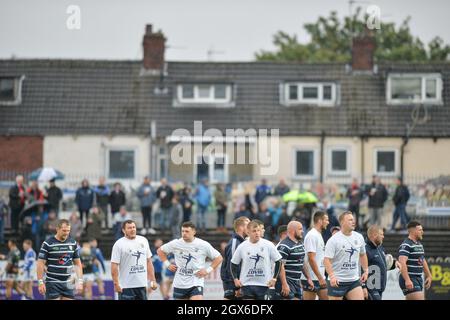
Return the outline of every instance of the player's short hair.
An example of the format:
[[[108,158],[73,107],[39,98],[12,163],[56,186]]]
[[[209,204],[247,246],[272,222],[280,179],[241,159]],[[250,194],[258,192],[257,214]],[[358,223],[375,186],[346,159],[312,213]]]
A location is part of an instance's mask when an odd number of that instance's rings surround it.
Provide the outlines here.
[[[70,224],[69,220],[65,219],[60,219],[59,221],[58,219],[57,228],[59,229],[63,227],[64,225],[69,226],[70,226]]]
[[[253,220],[252,220],[248,223],[247,228],[248,230],[249,228],[249,230],[260,226],[261,224],[259,220],[255,219]]]
[[[246,216],[242,216],[234,220],[233,225],[234,230],[237,231],[238,228],[245,225],[246,221],[250,221],[249,218],[245,217]]]
[[[381,230],[383,229],[379,226],[377,225],[373,225],[369,227],[367,231],[367,236],[373,235],[377,233]]]
[[[187,221],[182,224],[182,228],[190,228],[194,230],[196,230],[196,227],[194,223],[190,221]]]
[[[23,242],[23,243],[28,245],[31,246],[32,246],[32,240],[28,239],[25,239]]]
[[[9,242],[15,246],[17,246],[17,242],[16,238],[11,238],[7,241]]]
[[[287,232],[287,225],[282,225],[278,227],[277,232],[278,236],[281,236],[282,233]]]
[[[327,212],[321,211],[316,211],[314,214],[314,219],[313,217],[314,224],[320,222],[318,221],[322,219],[329,214],[325,213]]]
[[[339,215],[339,223],[341,224],[343,220],[346,217],[344,216],[351,215],[353,216],[353,213],[350,211],[347,211],[343,212],[343,213]]]
[[[135,221],[130,219],[125,221],[122,223],[122,229],[125,229],[126,225],[129,224],[134,224],[136,225]]]
[[[259,225],[260,226],[264,226],[264,224],[261,220],[257,219],[253,219],[252,221],[253,221]]]
[[[418,227],[416,226],[421,226],[421,223],[415,220],[411,221],[410,221],[407,226],[408,231],[410,229],[412,229]]]

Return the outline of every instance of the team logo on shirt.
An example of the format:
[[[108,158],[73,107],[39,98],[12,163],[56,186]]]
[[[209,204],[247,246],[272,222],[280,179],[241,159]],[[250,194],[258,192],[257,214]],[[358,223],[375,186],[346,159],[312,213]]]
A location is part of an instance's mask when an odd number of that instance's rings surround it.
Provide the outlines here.
[[[196,260],[196,258],[189,253],[188,255],[181,256],[183,257],[181,258],[186,260],[186,264],[185,264],[184,268],[187,268],[187,266],[192,259]]]
[[[141,273],[147,272],[146,271],[145,267],[143,264],[139,264],[139,261],[142,255],[143,256],[144,254],[145,253],[138,250],[137,249],[134,253],[132,250],[129,250],[129,251],[131,255],[132,256],[136,258],[136,264],[132,266],[130,266],[130,274]]]
[[[130,254],[135,257],[136,257],[136,266],[138,265],[140,257],[142,256],[140,255],[144,255],[144,253],[137,250],[135,251],[137,252]]]
[[[181,255],[181,258],[187,261],[186,262],[184,266],[184,267],[179,268],[178,272],[182,275],[187,276],[191,276],[193,275],[193,271],[192,267],[188,269],[188,265],[192,260],[196,260],[196,258],[192,255],[189,253],[186,255]]]
[[[254,264],[253,268],[249,268],[248,272],[247,277],[264,276],[264,269],[262,268],[258,268],[258,262],[260,262],[262,258],[263,261],[264,259],[264,257],[260,255],[258,253],[254,255],[249,255],[249,259],[252,260],[254,260]]]
[[[65,254],[58,259],[58,264],[63,265],[65,265],[70,259],[69,253],[68,255],[67,253]]]
[[[351,261],[352,257],[358,250],[352,247],[343,251],[349,254],[348,262],[344,262],[342,265],[342,269],[345,270],[353,270],[357,268],[357,262],[353,262]]]

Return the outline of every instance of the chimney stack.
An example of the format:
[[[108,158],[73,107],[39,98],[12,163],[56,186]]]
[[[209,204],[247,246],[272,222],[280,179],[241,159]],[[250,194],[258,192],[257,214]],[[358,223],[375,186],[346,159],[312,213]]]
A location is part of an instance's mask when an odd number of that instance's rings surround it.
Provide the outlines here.
[[[376,48],[375,39],[372,35],[366,33],[362,36],[357,37],[353,38],[352,47],[352,71],[366,71],[372,72],[374,68],[374,53]]]
[[[148,24],[146,27],[146,31],[143,38],[143,63],[144,69],[148,70],[157,71],[162,71],[164,67],[164,63],[165,39],[163,34],[159,32],[154,34],[152,31],[152,25]]]

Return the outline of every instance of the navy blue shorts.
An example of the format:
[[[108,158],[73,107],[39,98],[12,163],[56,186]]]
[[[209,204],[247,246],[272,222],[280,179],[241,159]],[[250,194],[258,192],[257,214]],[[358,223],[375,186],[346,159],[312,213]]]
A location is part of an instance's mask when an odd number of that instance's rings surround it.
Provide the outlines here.
[[[236,290],[240,289],[236,287],[235,288],[234,282],[230,281],[224,281],[223,284],[224,294],[224,298],[231,300],[235,300],[238,299],[235,294]]]
[[[193,286],[195,287],[187,288],[176,288],[174,287],[173,291],[173,295],[174,299],[188,299],[193,296],[202,295],[203,297],[203,287],[199,286]]]
[[[345,297],[346,294],[352,290],[356,288],[361,286],[360,280],[358,278],[358,280],[351,282],[339,282],[339,283],[338,287],[332,287],[330,281],[328,280],[327,279],[328,296],[339,297]]]
[[[327,288],[321,288],[318,280],[313,280],[314,287],[310,287],[307,280],[301,280],[301,284],[304,291],[317,293],[321,290],[325,290]]]
[[[137,288],[123,288],[121,293],[118,294],[119,298],[119,300],[147,300],[147,288],[143,287],[139,287]]]
[[[411,293],[416,292],[422,292],[423,290],[423,281],[422,276],[410,276],[410,280],[411,280],[413,284],[413,288],[410,290],[406,288],[405,281],[401,274],[400,273],[399,280],[399,284],[402,291],[405,296]]]
[[[268,288],[267,286],[244,286],[241,288],[242,294],[242,299],[263,300],[267,300]]]
[[[45,298],[48,300],[52,300],[57,299],[61,297],[63,297],[71,299],[75,299],[74,292],[74,285],[71,283],[63,283],[47,282],[45,283],[46,289]]]
[[[280,279],[278,279],[275,285],[275,293],[274,300],[291,300],[295,298],[302,300],[302,290],[300,282],[300,280],[295,280],[288,278],[286,278],[286,280],[290,290],[289,296],[285,296],[281,294],[282,288],[282,284]]]

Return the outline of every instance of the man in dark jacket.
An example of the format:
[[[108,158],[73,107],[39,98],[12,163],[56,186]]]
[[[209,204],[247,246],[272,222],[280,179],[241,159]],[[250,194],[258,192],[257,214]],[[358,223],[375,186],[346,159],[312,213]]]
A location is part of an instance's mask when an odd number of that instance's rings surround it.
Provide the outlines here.
[[[19,221],[20,215],[24,207],[27,198],[26,187],[23,182],[24,178],[20,174],[16,178],[16,184],[10,188],[9,193],[9,206],[11,210],[11,227],[15,232],[19,232]]]
[[[274,194],[276,196],[280,196],[280,197],[289,192],[290,190],[289,186],[286,183],[284,178],[281,178],[278,185],[275,187]]]
[[[385,187],[381,182],[380,178],[374,175],[372,183],[368,186],[367,192],[369,197],[369,201],[368,205],[370,214],[370,224],[372,225],[376,224],[377,225],[381,225],[381,219],[383,214],[383,210],[384,204],[388,197],[388,193]]]
[[[356,217],[356,230],[360,230],[359,229],[361,225],[360,216],[360,203],[363,197],[363,191],[358,183],[357,178],[353,178],[351,186],[347,189],[347,197],[349,200],[348,210],[352,212],[353,212]]]
[[[121,184],[117,182],[114,185],[114,189],[111,193],[109,197],[109,202],[111,206],[111,211],[113,215],[120,211],[120,207],[125,205],[126,201],[126,197],[124,192],[121,189]]]
[[[159,188],[157,189],[156,196],[160,201],[160,209],[161,213],[160,220],[160,228],[168,228],[168,226],[170,215],[170,211],[172,204],[172,199],[174,196],[174,192],[172,188],[167,184],[167,180],[165,178],[161,179],[161,184]]]
[[[80,213],[80,219],[82,223],[83,221],[83,213],[86,217],[87,220],[88,218],[90,209],[92,208],[94,200],[94,194],[93,190],[89,187],[89,183],[87,179],[82,180],[82,185],[76,192],[75,202],[76,202],[78,209]]]
[[[109,221],[108,223],[109,216],[108,211],[109,199],[110,191],[109,187],[105,184],[105,178],[100,176],[99,181],[99,185],[94,188],[95,195],[96,199],[96,204],[99,209],[103,213],[105,220],[105,227],[109,229]]]
[[[384,237],[383,229],[376,225],[372,225],[367,231],[366,252],[368,258],[369,274],[367,281],[363,284],[363,288],[365,299],[374,300],[382,300],[382,295],[386,287],[387,279],[387,271],[395,269],[396,267],[400,267],[399,263],[392,258],[392,254],[387,256],[382,245]]]
[[[50,209],[54,211],[55,212],[57,217],[58,217],[60,201],[62,200],[63,194],[60,188],[56,186],[55,181],[55,179],[53,179],[49,181],[50,183],[50,187],[46,188],[46,195],[45,197],[49,203],[50,207]]]
[[[238,299],[240,295],[239,288],[235,287],[235,286],[231,272],[231,260],[234,253],[239,245],[245,240],[246,234],[247,224],[251,221],[246,217],[243,216],[233,221],[234,232],[231,239],[229,241],[226,246],[220,273],[223,284],[224,292],[224,298],[227,300],[234,300]]]
[[[152,227],[152,207],[156,199],[155,193],[153,188],[151,185],[151,181],[149,177],[145,175],[143,183],[139,188],[137,194],[140,202],[141,210],[143,218],[143,227],[141,231],[142,235],[148,234],[146,233],[155,234],[156,232]]]
[[[257,186],[255,196],[255,202],[259,205],[267,196],[271,195],[271,189],[267,184],[267,180],[262,178],[261,185]]]
[[[403,184],[403,181],[401,177],[398,177],[396,180],[397,187],[394,194],[393,198],[394,206],[395,204],[395,209],[393,213],[393,220],[391,230],[394,230],[397,222],[400,217],[401,229],[406,229],[407,223],[408,223],[408,219],[406,211],[406,206],[408,201],[410,197],[410,194],[407,186]]]

